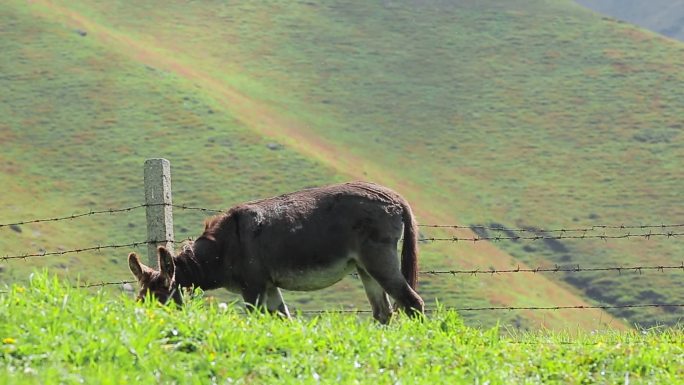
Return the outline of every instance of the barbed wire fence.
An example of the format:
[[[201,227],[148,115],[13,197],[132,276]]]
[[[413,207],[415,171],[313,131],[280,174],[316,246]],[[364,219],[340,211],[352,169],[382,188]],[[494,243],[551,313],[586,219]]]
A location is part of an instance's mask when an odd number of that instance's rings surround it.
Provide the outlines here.
[[[148,240],[117,244],[96,245],[66,250],[33,252],[14,255],[0,255],[0,261],[25,260],[32,258],[56,257],[87,252],[98,252],[108,249],[133,248],[148,245],[148,257],[152,259],[157,246],[161,244],[168,245],[174,242],[170,209],[198,211],[213,215],[224,213],[226,209],[207,208],[195,205],[175,204],[171,202],[170,183],[170,168],[167,160],[156,159],[146,161],[145,187],[146,191],[146,203],[126,207],[95,210],[68,215],[16,221],[0,224],[0,230],[7,228],[15,229],[19,226],[34,224],[67,221],[98,215],[126,213],[146,209],[148,228]],[[464,230],[472,232],[474,236],[456,237],[422,237],[418,240],[423,243],[442,242],[480,242],[570,240],[604,240],[642,239],[647,240],[654,238],[669,239],[684,236],[684,223],[660,224],[595,224],[583,227],[546,229],[533,227],[517,228],[510,228],[500,225],[485,226],[481,225],[419,224],[421,228]],[[453,276],[464,275],[476,276],[481,275],[561,273],[605,272],[642,274],[647,271],[663,272],[668,271],[684,271],[684,261],[679,264],[658,265],[596,266],[564,265],[506,268],[442,269],[422,270],[417,273],[425,276],[448,275]],[[593,309],[666,308],[684,308],[684,304],[674,303],[650,303],[645,304],[589,305],[449,307],[449,309],[466,312],[487,311]],[[89,282],[73,286],[77,288],[100,288],[108,286],[119,286],[136,283],[135,280],[122,280]],[[327,312],[360,313],[371,312],[366,310],[308,310],[301,313],[319,314]],[[147,168],[150,161],[156,174],[148,177]],[[506,235],[486,235],[487,231],[499,232]],[[157,209],[157,218],[149,217]],[[607,234],[607,229],[618,233]],[[602,234],[595,233],[602,230]],[[155,191],[149,194],[150,189]]]
[[[683,308],[684,304],[668,304],[664,303],[660,304],[635,304],[613,305],[580,305],[558,306],[497,306],[475,307],[454,307],[449,309],[457,311],[500,311],[523,310],[546,310],[591,309],[616,309],[639,308]],[[372,313],[372,310],[364,310],[351,309],[347,310],[303,310],[302,313],[307,314],[338,313]],[[430,313],[432,310],[426,310],[426,313]]]
[[[461,241],[468,242],[488,241],[492,242],[510,240],[514,241],[533,240],[597,239],[603,240],[614,239],[641,238],[648,239],[654,237],[677,237],[684,236],[684,230],[680,231],[670,230],[668,229],[684,229],[684,224],[629,225],[593,225],[581,228],[538,229],[533,227],[521,229],[513,229],[505,227],[449,225],[419,224],[418,227],[448,229],[471,230],[478,229],[508,232],[523,232],[539,234],[552,233],[560,233],[561,235],[508,236],[484,236],[462,237],[423,237],[418,240],[422,242],[433,242],[442,241],[457,242]],[[177,209],[200,211],[212,214],[218,214],[227,211],[179,204],[142,204],[123,208],[92,211],[64,216],[19,221],[10,223],[0,223],[0,228],[38,223],[55,222],[102,214],[112,214],[133,211],[137,209],[156,207],[169,207]],[[633,229],[648,230],[648,232],[613,234],[587,234],[591,232],[606,229],[633,230]],[[578,232],[584,233],[579,235],[563,235]],[[661,229],[654,233],[653,229]]]

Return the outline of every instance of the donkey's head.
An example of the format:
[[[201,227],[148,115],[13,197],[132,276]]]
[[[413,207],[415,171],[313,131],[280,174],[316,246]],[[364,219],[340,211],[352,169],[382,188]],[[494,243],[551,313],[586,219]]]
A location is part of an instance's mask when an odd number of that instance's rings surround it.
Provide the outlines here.
[[[142,263],[136,253],[130,253],[128,259],[130,269],[139,282],[141,289],[137,298],[139,301],[143,301],[148,293],[160,302],[165,304],[172,298],[176,304],[182,305],[182,297],[180,289],[176,283],[175,274],[175,266],[173,257],[169,251],[161,245],[158,249],[158,259],[159,271],[147,266]]]

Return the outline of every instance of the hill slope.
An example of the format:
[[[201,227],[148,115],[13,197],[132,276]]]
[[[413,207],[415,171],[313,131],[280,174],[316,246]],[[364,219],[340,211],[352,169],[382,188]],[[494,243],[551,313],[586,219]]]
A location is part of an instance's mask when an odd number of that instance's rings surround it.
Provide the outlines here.
[[[183,159],[180,194],[205,206],[266,195],[303,185],[352,176],[369,178],[395,187],[409,198],[424,223],[502,224],[508,227],[565,227],[608,222],[617,224],[674,222],[682,216],[676,198],[682,182],[675,177],[683,155],[678,114],[681,110],[681,47],[628,26],[601,19],[568,2],[520,1],[510,2],[394,2],[381,5],[288,3],[270,7],[248,3],[174,3],[133,7],[121,2],[58,5],[47,3],[31,7],[35,15],[65,23],[64,34],[74,41],[93,40],[105,52],[131,65],[131,58],[150,67],[135,67],[173,79],[182,88],[157,91],[159,95],[130,104],[143,110],[124,113],[130,130],[140,122],[166,136],[183,140],[169,154]],[[422,290],[458,303],[486,298],[494,304],[574,304],[579,300],[566,291],[574,284],[576,292],[613,304],[663,300],[675,302],[683,297],[676,289],[677,276],[660,273],[641,276],[569,275],[555,284],[544,277],[516,274],[488,279],[429,280]],[[516,261],[488,243],[424,246],[426,267],[510,267],[519,263],[605,265],[632,263],[671,263],[682,250],[681,241],[622,241],[610,242],[511,243],[498,245],[518,257]],[[198,145],[197,128],[174,115],[192,106],[195,96],[204,98],[193,116],[185,118],[202,127],[205,123],[200,111],[222,111],[253,147],[247,147],[251,162],[223,164]],[[302,162],[293,167],[263,163],[260,159],[279,159],[251,131],[274,136],[288,147],[317,160],[312,163],[293,152],[281,155]],[[671,322],[681,315],[653,311],[617,313],[640,323]],[[235,191],[228,178],[215,188],[215,175],[240,169],[236,195],[226,195],[223,191]],[[523,315],[526,319],[580,317],[585,315],[552,313]],[[148,99],[164,105],[164,114],[149,113],[142,103]],[[127,98],[152,90],[148,78],[138,92],[125,92]],[[148,152],[156,156],[168,145],[166,137]],[[79,191],[109,183],[87,180]],[[181,89],[189,93],[188,100],[168,97]],[[131,164],[126,173],[131,186],[137,171]],[[62,193],[49,197],[70,207]],[[72,31],[77,27],[89,32],[85,39]],[[596,325],[595,314],[578,321]],[[124,240],[129,230],[111,230]],[[123,70],[118,76],[125,78],[139,72]],[[58,159],[44,156],[47,169]],[[88,110],[100,121],[102,109]],[[125,191],[137,203],[137,197],[130,187]],[[271,182],[250,178],[255,172]],[[30,138],[20,137],[17,143],[30,143]],[[115,85],[136,86],[115,79]],[[299,170],[312,172],[302,179]],[[141,121],[127,119],[140,113]]]
[[[3,176],[10,187],[3,196],[8,218],[37,218],[93,209],[136,205],[141,200],[140,166],[146,157],[165,156],[173,160],[175,199],[185,204],[219,207],[308,185],[326,183],[342,178],[324,166],[266,141],[253,133],[225,107],[240,102],[239,116],[254,127],[269,109],[244,98],[227,87],[211,86],[212,78],[206,78],[168,56],[155,54],[154,49],[106,30],[84,30],[80,24],[60,25],[50,21],[57,14],[45,8],[5,8],[4,52],[8,52],[3,78],[10,91],[3,100],[7,119],[3,123],[8,169]],[[142,212],[136,211],[126,215],[93,216],[71,221],[26,225],[17,235],[4,226],[3,250],[32,251],[70,249],[93,245],[127,243],[145,239]],[[78,275],[89,282],[130,278],[125,262],[126,249],[14,261],[5,265],[4,281],[20,280],[32,267],[49,266],[61,274]],[[421,292],[430,304],[437,298],[447,305],[480,306],[491,304],[510,304],[518,298],[495,296],[498,285],[505,285],[514,293],[525,293],[529,283],[523,276],[498,281],[491,287],[477,287],[479,280],[461,280],[425,277]],[[350,278],[334,288],[313,294],[288,293],[286,298],[298,308],[317,309],[341,306],[367,306],[359,282]],[[612,319],[598,311],[583,313],[569,311],[521,315],[510,313],[503,316],[517,325],[575,326],[595,328]],[[175,222],[179,237],[199,234],[204,213],[176,211]],[[574,304],[585,303],[581,299],[539,276],[534,281],[558,298]],[[423,266],[439,260],[450,248],[438,247],[423,252]],[[551,299],[539,296],[526,299],[522,303],[552,305]],[[490,323],[497,319],[485,314],[470,314],[472,321]],[[497,258],[511,258],[492,248]],[[40,23],[35,23],[35,17],[48,17]],[[329,153],[319,159],[335,159]],[[41,202],[50,202],[50,208],[45,208]],[[169,65],[168,69],[150,65]],[[308,155],[310,150],[299,148]]]

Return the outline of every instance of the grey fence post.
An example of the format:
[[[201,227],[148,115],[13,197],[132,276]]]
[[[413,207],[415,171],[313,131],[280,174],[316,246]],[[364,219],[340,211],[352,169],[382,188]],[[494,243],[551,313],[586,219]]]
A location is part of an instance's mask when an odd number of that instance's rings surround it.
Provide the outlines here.
[[[148,264],[153,267],[157,267],[157,246],[164,246],[172,251],[174,239],[172,211],[171,177],[170,170],[170,162],[165,159],[157,158],[146,160],[144,164],[144,177],[146,210],[148,242]]]

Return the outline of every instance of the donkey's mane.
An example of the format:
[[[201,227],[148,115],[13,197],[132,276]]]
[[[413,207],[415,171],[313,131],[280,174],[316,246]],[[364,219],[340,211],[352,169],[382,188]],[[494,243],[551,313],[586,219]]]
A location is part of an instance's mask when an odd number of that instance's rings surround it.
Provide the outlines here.
[[[217,215],[210,217],[205,220],[205,230],[204,228],[205,233],[209,232],[211,233],[215,232],[216,229],[220,224],[229,214],[227,213],[222,213]]]
[[[235,221],[237,213],[242,207],[242,205],[238,205],[228,210],[227,212],[216,215],[205,220],[205,228],[203,236],[211,238],[217,238],[221,234],[225,235],[235,230],[236,221]]]
[[[204,289],[213,289],[219,287],[225,279],[221,274],[225,266],[224,253],[224,247],[228,238],[225,234],[234,211],[232,209],[227,212],[205,219],[205,229],[202,235],[194,241],[183,245],[182,250],[174,259],[177,268],[176,273],[177,283],[185,287],[198,286]],[[229,253],[229,258],[234,254]]]

